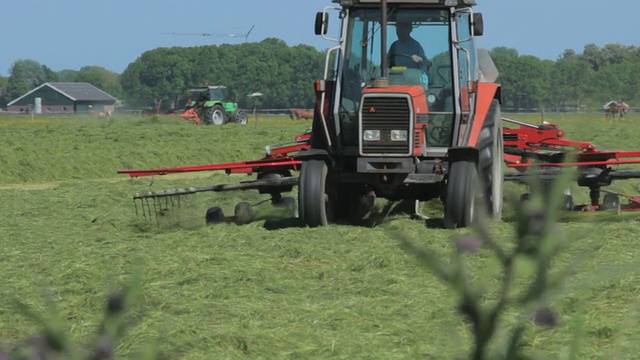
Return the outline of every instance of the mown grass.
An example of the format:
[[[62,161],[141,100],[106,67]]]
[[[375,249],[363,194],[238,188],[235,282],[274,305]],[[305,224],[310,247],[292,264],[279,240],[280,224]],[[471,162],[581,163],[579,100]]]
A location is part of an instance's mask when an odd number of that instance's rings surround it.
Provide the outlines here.
[[[194,195],[166,214],[149,220],[135,215],[132,194],[149,188],[149,179],[131,180],[115,171],[124,168],[191,165],[259,158],[264,154],[264,145],[287,141],[308,128],[309,122],[262,118],[256,129],[252,121],[249,126],[204,127],[167,117],[118,117],[108,120],[73,118],[51,119],[0,119],[0,148],[3,153],[0,176],[0,239],[3,270],[0,279],[0,342],[15,343],[38,331],[40,325],[15,309],[15,298],[46,317],[48,295],[57,305],[73,340],[84,342],[93,335],[102,316],[106,294],[125,283],[142,263],[142,292],[130,315],[132,324],[117,352],[124,358],[136,358],[137,350],[156,345],[166,358],[197,359],[226,358],[425,358],[442,359],[465,358],[472,344],[467,324],[456,310],[455,295],[398,245],[400,234],[446,258],[453,252],[452,239],[470,230],[449,231],[425,227],[424,222],[399,217],[374,228],[339,226],[311,229],[289,226],[284,213],[275,212],[267,204],[258,206],[256,220],[247,225],[204,226],[204,212],[208,206],[219,205],[229,212],[238,201],[257,202],[264,198],[254,192]],[[560,324],[552,329],[527,328],[524,347],[530,352],[558,359],[579,339],[581,359],[634,358],[640,348],[638,301],[640,294],[640,262],[634,242],[640,229],[635,214],[569,214],[559,224],[558,234],[573,241],[554,266],[576,263],[576,271],[550,302],[560,315]],[[605,123],[598,115],[546,115],[546,120],[559,123],[569,138],[594,142],[602,148],[637,149],[633,134],[640,133],[640,122]],[[205,185],[245,180],[244,176],[204,173],[199,176],[173,175],[155,178],[151,189]],[[496,286],[496,265],[484,250],[468,258],[478,280],[489,288]],[[513,222],[492,223],[497,242],[507,246],[514,237]],[[511,308],[502,322],[503,330],[529,313]],[[612,190],[637,194],[637,180],[614,183]],[[518,266],[518,279],[525,284],[532,270],[525,259]],[[507,195],[515,198],[524,188],[509,184]],[[575,187],[576,201],[587,200],[587,190]],[[539,117],[509,115],[523,121],[538,121]]]

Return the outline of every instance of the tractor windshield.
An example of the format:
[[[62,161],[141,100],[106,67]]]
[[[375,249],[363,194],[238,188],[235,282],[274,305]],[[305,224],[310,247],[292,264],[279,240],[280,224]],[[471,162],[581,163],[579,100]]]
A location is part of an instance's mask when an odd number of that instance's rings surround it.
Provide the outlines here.
[[[209,92],[210,96],[210,100],[226,100],[226,98],[225,89],[221,87],[216,87],[214,88],[210,88]]]
[[[429,113],[453,113],[451,90],[453,86],[451,65],[450,14],[447,9],[390,8],[387,21],[387,74],[390,85],[422,85],[427,93]],[[358,140],[353,124],[357,122],[357,115],[361,91],[366,86],[371,84],[373,79],[381,76],[382,55],[381,48],[381,10],[376,8],[354,9],[349,14],[345,36],[345,50],[342,71],[340,102],[338,111],[342,132],[342,140],[345,145],[355,145]],[[446,115],[443,119],[451,117]]]

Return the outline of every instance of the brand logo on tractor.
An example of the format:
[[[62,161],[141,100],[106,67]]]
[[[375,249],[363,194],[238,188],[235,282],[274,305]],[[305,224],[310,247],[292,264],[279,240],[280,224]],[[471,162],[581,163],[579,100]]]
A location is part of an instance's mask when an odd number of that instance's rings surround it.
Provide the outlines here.
[[[369,113],[376,113],[377,111],[378,110],[374,107],[370,107],[368,110]]]

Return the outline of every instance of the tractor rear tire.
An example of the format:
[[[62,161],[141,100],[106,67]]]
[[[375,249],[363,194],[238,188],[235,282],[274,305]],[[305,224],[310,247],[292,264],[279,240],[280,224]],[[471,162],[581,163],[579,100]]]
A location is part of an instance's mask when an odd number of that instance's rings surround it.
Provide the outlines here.
[[[327,164],[324,160],[307,160],[302,162],[300,173],[298,198],[299,214],[303,224],[310,227],[327,226],[333,221],[333,196],[330,195],[329,176],[329,170]]]
[[[241,202],[236,205],[234,211],[235,219],[235,223],[238,225],[248,224],[251,220],[252,214],[252,207],[250,203],[245,202]]]
[[[478,140],[479,160],[478,168],[481,179],[482,190],[482,194],[489,216],[494,219],[498,220],[502,220],[503,204],[503,187],[504,183],[503,164],[504,160],[503,156],[504,150],[503,142],[501,109],[499,101],[494,99],[492,102]]]
[[[448,174],[447,187],[444,208],[445,206],[444,223],[445,228],[451,229],[467,227],[474,221],[475,215],[475,206],[478,171],[474,162],[461,160],[451,163]]]
[[[212,124],[215,125],[224,125],[227,121],[227,116],[225,112],[223,107],[219,105],[215,105],[205,110],[204,123],[208,125]]]

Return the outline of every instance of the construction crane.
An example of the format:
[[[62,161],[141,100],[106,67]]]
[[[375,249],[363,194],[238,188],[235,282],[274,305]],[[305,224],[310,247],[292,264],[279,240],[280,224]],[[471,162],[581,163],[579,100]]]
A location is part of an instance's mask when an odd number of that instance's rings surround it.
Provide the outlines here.
[[[242,34],[236,33],[199,33],[177,32],[163,32],[162,34],[168,35],[189,36],[215,37],[231,37],[236,38],[240,37],[244,38],[244,42],[248,41],[247,40],[249,35],[255,26],[256,25],[252,25],[250,29],[246,33]]]

